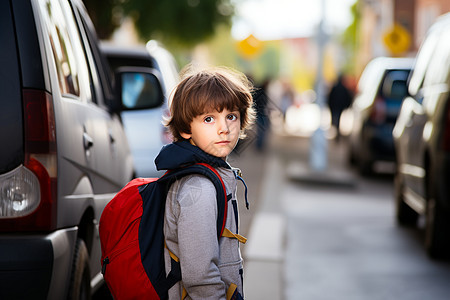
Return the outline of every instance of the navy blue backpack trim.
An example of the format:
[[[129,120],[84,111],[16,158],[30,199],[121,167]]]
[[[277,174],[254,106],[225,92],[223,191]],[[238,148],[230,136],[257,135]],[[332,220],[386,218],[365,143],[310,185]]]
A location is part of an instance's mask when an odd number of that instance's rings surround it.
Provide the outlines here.
[[[167,195],[170,188],[171,184],[185,176],[195,174],[203,175],[210,179],[214,185],[216,189],[218,213],[217,220],[217,235],[220,239],[225,225],[227,209],[227,197],[224,184],[216,170],[207,164],[200,163],[169,171],[156,181],[140,187],[139,191],[143,201],[143,212],[141,221],[139,227],[139,244],[142,262],[145,270],[156,291],[161,299],[167,299],[168,295],[167,292],[174,284],[181,280],[181,272],[179,262],[172,261],[172,270],[166,278],[164,259],[164,241],[163,231],[165,204]]]

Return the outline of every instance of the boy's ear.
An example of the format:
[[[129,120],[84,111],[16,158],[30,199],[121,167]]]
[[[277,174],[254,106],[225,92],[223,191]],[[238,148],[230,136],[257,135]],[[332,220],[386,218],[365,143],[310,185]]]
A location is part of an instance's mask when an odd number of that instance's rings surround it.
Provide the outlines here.
[[[182,132],[182,133],[179,134],[183,137],[183,138],[187,140],[191,138],[192,134],[190,134]]]

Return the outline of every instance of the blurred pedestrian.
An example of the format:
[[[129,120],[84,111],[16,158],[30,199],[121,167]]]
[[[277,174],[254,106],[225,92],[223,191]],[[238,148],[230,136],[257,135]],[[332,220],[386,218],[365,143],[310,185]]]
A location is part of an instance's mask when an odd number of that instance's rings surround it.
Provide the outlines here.
[[[169,290],[169,299],[226,299],[226,295],[233,295],[233,299],[243,299],[243,288],[242,284],[243,264],[238,242],[245,242],[245,238],[238,234],[238,214],[236,194],[236,188],[240,173],[229,165],[226,160],[247,127],[252,123],[254,116],[250,82],[245,75],[223,68],[214,68],[186,74],[175,90],[170,108],[171,114],[167,124],[176,141],[164,147],[155,161],[158,169],[173,169],[196,163],[207,163],[214,167],[223,180],[229,198],[224,233],[221,237],[217,238],[217,212],[216,189],[209,179],[201,175],[189,175],[174,182],[171,186],[167,197],[164,220],[166,272],[171,270],[169,249],[180,260],[182,279]],[[186,298],[180,297],[186,293]]]
[[[331,114],[331,121],[332,125],[336,130],[336,135],[335,139],[337,143],[340,138],[340,121],[341,115],[344,110],[350,106],[352,100],[352,96],[349,90],[344,83],[344,75],[340,74],[337,79],[336,83],[332,87],[328,96],[328,104]]]
[[[257,129],[256,146],[257,150],[262,151],[265,145],[266,134],[270,127],[270,121],[268,113],[268,102],[267,89],[270,82],[268,79],[263,82],[261,86],[255,89],[253,96],[256,112],[256,121]]]
[[[281,97],[280,104],[280,108],[283,115],[283,121],[287,120],[286,119],[286,113],[289,107],[293,105],[295,95],[293,90],[289,82],[285,81],[284,83],[283,81],[283,91]]]

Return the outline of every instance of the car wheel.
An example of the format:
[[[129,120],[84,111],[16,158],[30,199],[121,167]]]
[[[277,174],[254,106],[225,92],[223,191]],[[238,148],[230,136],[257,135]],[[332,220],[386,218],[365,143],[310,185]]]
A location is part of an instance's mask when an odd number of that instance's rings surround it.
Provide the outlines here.
[[[426,217],[425,240],[425,245],[427,252],[429,256],[436,259],[440,259],[448,257],[450,254],[450,242],[448,237],[450,233],[450,222],[448,218],[450,214],[444,210],[436,199],[433,197],[428,199],[427,206]]]
[[[394,181],[395,205],[397,222],[401,225],[406,226],[416,226],[418,218],[418,213],[414,210],[408,205],[404,202],[403,193],[404,186],[401,177],[398,172],[395,174]]]
[[[91,299],[90,277],[89,262],[89,257],[86,246],[83,240],[78,239],[75,249],[75,253],[73,262],[71,278],[68,299],[73,300],[86,300]]]

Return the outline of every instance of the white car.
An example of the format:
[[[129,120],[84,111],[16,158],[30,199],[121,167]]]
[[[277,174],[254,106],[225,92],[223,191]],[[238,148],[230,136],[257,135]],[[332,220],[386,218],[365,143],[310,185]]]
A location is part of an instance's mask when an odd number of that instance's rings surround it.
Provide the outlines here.
[[[414,62],[414,58],[403,58],[377,57],[368,63],[359,80],[355,97],[351,106],[348,110],[351,114],[351,118],[353,122],[349,138],[349,154],[350,162],[354,163],[362,175],[367,175],[376,171],[374,167],[376,162],[380,162],[395,163],[395,152],[392,131],[400,109],[403,100],[407,93],[407,80]]]
[[[177,66],[173,56],[157,42],[153,40],[141,47],[120,47],[108,44],[102,44],[101,48],[108,60],[112,69],[116,70],[124,66],[131,66],[151,68],[157,70],[165,97],[164,103],[160,107],[138,111],[131,109],[122,111],[121,116],[128,139],[134,161],[135,176],[140,177],[158,177],[162,175],[162,171],[157,171],[154,161],[162,146],[171,142],[170,135],[162,123],[164,115],[168,113],[168,109],[167,102],[171,92],[180,80]]]

